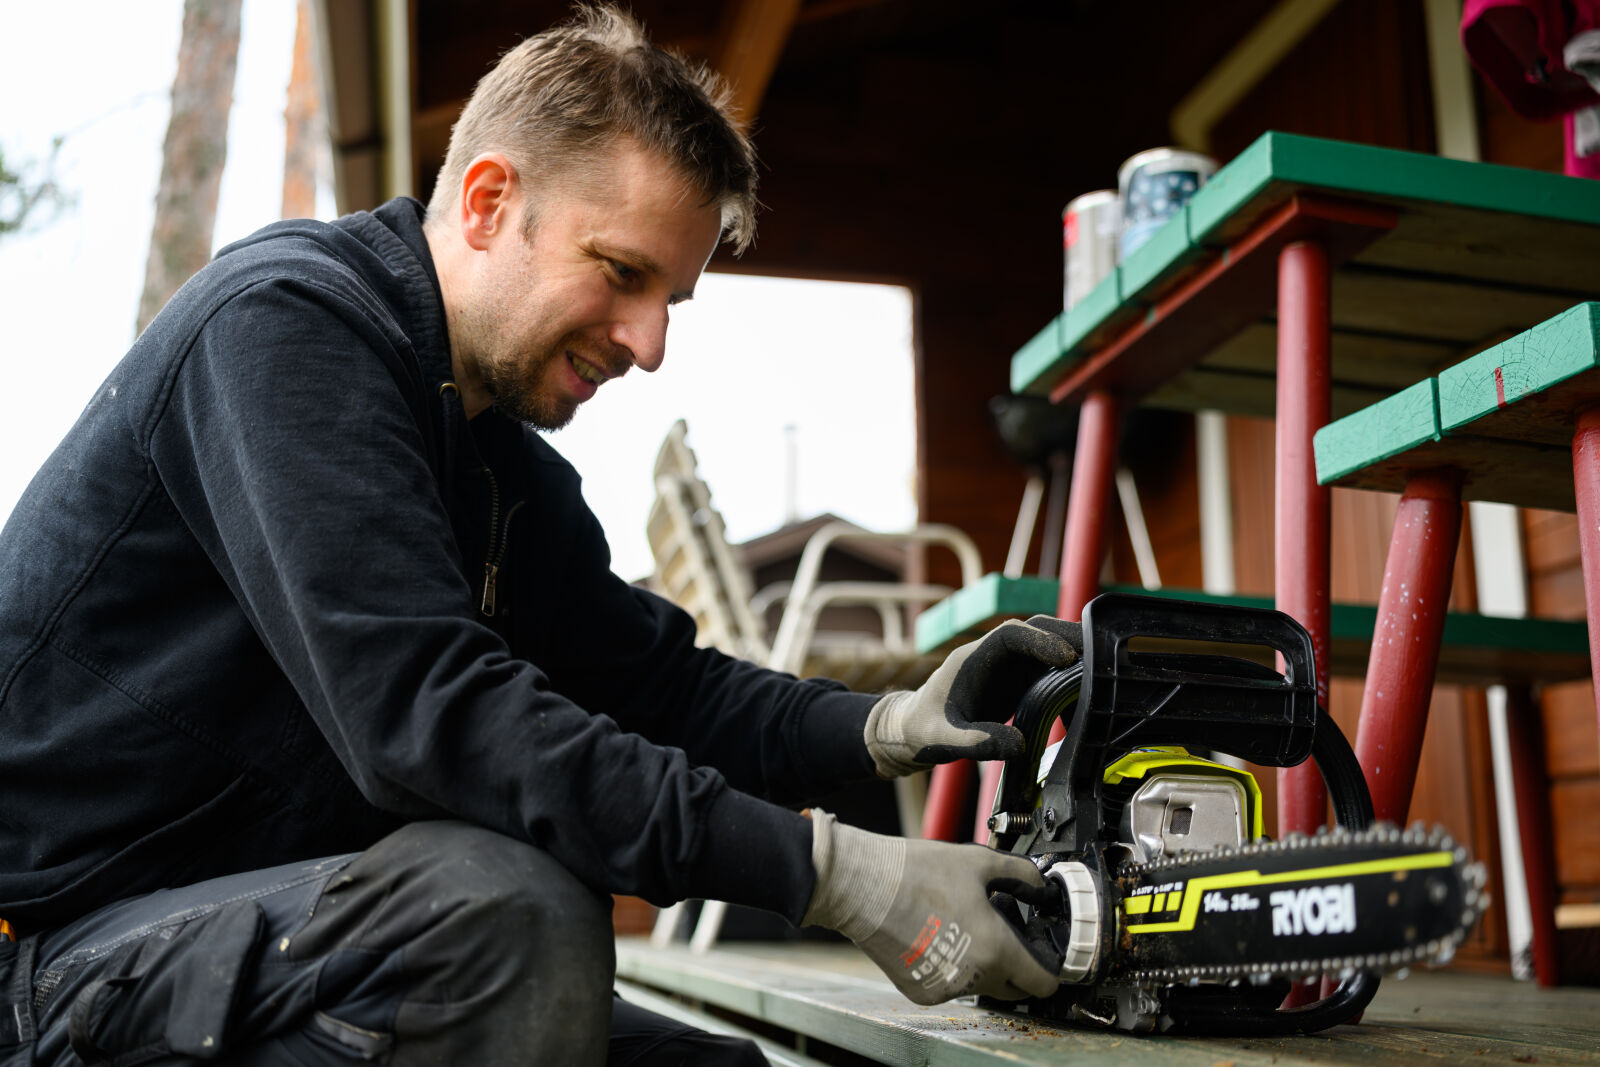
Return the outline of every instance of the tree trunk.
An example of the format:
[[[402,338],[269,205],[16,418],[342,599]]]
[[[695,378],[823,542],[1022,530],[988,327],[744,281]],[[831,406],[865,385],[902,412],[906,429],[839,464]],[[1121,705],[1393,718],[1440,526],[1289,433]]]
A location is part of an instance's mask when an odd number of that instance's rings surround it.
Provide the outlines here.
[[[144,288],[138,314],[137,331],[143,329],[184,281],[209,261],[225,153],[228,119],[231,107],[239,41],[241,0],[185,0],[182,34],[151,240]]]
[[[293,56],[285,117],[285,160],[281,218],[315,217],[320,125],[320,112],[309,0],[298,0]]]

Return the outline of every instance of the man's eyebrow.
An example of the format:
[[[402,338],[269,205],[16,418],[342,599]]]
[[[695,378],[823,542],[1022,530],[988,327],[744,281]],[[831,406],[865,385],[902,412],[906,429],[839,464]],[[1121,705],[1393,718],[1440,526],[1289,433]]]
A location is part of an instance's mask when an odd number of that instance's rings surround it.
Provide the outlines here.
[[[617,247],[608,248],[601,246],[599,250],[606,256],[625,261],[628,265],[647,273],[657,276],[664,275],[664,270],[654,258],[643,252],[633,248]],[[671,303],[678,303],[694,299],[694,291],[691,289],[670,294]]]

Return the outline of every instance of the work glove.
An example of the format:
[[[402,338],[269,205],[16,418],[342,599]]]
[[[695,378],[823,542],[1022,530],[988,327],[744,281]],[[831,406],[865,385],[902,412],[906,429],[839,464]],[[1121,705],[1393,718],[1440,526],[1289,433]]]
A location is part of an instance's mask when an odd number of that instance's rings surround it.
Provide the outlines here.
[[[883,836],[839,823],[831,814],[812,808],[815,890],[802,923],[838,930],[862,949],[908,999],[926,1006],[973,992],[1011,1001],[1053,994],[1059,986],[1060,958],[1041,963],[988,900],[991,888],[1022,895],[1043,888],[1043,877],[1028,859],[977,846]]]
[[[1082,642],[1081,625],[1038,614],[1027,621],[1008,620],[979,639],[956,648],[918,690],[888,693],[871,708],[863,736],[879,776],[890,778],[914,773],[931,765],[963,758],[982,760],[1007,759],[1022,752],[1024,744],[1020,731],[1007,724],[1024,693],[1049,669],[1067,667],[1078,659]]]

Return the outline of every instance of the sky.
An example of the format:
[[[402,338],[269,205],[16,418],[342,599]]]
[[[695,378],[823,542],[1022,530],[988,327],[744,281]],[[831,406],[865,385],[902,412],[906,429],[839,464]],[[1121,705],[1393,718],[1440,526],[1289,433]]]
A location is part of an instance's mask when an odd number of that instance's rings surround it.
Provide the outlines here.
[[[794,511],[800,518],[829,511],[876,530],[905,529],[915,522],[911,295],[901,287],[712,274],[703,277],[693,301],[674,308],[664,367],[653,375],[634,373],[608,384],[552,442],[577,468],[612,548],[614,570],[631,581],[652,568],[643,528],[653,493],[651,468],[659,443],[678,417],[688,422],[689,439],[733,541],[773,531]],[[0,241],[0,361],[8,400],[0,420],[0,521],[133,339],[181,27],[182,0],[85,0],[75,5],[71,63],[38,43],[60,39],[60,13],[46,4],[0,1],[0,145],[11,168],[47,157],[53,137],[65,136],[53,176],[73,198],[66,208]],[[278,218],[281,194],[283,120],[294,30],[294,0],[245,0],[230,134],[213,245],[218,248]],[[335,216],[331,190],[319,197],[319,218]],[[791,441],[795,457],[793,486],[786,476]]]

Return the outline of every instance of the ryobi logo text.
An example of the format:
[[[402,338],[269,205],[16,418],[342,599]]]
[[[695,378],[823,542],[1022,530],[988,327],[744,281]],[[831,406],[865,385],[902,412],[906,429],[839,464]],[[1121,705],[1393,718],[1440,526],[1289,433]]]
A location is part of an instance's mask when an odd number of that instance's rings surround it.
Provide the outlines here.
[[[1353,932],[1356,927],[1354,884],[1345,883],[1286,890],[1272,891],[1269,896],[1274,936],[1338,934]]]

